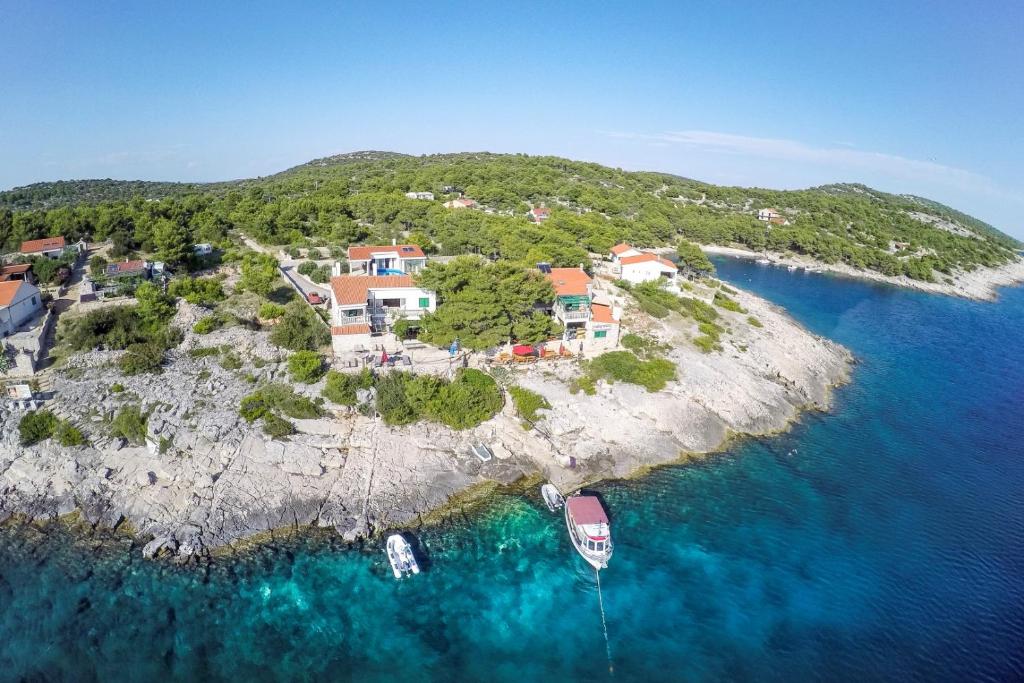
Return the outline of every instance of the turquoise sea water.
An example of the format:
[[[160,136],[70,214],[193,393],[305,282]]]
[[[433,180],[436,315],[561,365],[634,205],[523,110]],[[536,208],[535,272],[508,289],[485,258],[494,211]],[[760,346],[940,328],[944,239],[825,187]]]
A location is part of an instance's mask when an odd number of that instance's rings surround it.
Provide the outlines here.
[[[615,557],[601,577],[615,680],[1020,680],[1024,672],[1024,289],[1004,290],[999,304],[969,302],[719,259],[721,276],[778,302],[812,330],[846,344],[859,358],[852,384],[838,391],[834,413],[807,415],[792,432],[767,441],[749,441],[697,465],[662,468],[639,481],[601,485],[617,539]],[[308,535],[197,571],[144,562],[136,548],[101,546],[60,533],[42,540],[24,532],[0,531],[0,679],[207,680],[446,680],[533,681],[547,678],[604,680],[610,677],[593,573],[571,550],[560,518],[549,514],[535,495],[500,494],[478,516],[417,534],[426,572],[402,583],[393,580],[379,547],[345,551],[338,542]]]

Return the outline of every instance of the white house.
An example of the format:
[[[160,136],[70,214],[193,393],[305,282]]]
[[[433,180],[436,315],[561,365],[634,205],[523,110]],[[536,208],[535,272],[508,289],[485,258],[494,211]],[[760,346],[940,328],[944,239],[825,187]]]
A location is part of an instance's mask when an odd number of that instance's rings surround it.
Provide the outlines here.
[[[595,296],[593,286],[593,279],[581,268],[551,268],[543,271],[552,284],[556,296],[551,313],[564,328],[562,340],[571,352],[576,353],[582,348],[585,353],[601,352],[615,348],[618,344],[619,330],[619,317],[608,302]]]
[[[626,243],[621,243],[611,247],[610,260],[614,263],[619,263],[619,260],[624,257],[639,255],[643,252]]]
[[[61,257],[66,247],[66,242],[64,237],[60,236],[26,241],[21,244],[19,251],[22,255],[29,256],[42,256],[53,259],[57,259]]]
[[[0,337],[5,338],[11,335],[22,325],[34,317],[42,308],[40,290],[28,282],[22,280],[0,281]]]
[[[349,273],[371,275],[389,275],[410,274],[420,271],[426,264],[426,257],[421,247],[417,245],[407,244],[400,245],[394,244],[390,246],[349,246],[348,255]]]
[[[544,207],[535,207],[530,209],[527,215],[528,219],[533,222],[540,223],[550,218],[551,209]]]
[[[770,221],[773,219],[777,219],[781,218],[781,214],[776,209],[768,208],[758,209],[757,219],[763,221]]]
[[[410,199],[419,200],[424,200],[433,201],[435,198],[433,192],[417,192],[413,191],[405,193],[405,196]]]
[[[331,322],[332,344],[336,355],[363,349],[370,350],[374,344],[395,345],[398,341],[392,332],[393,325],[400,319],[419,320],[424,314],[436,311],[436,297],[434,292],[417,287],[410,275],[335,275],[331,280]]]
[[[445,202],[443,205],[446,208],[452,209],[473,208],[477,205],[475,201],[471,199],[460,198]]]
[[[630,283],[637,284],[662,278],[671,279],[677,275],[678,269],[674,263],[653,253],[643,252],[638,254],[621,257],[618,261],[620,278]]]

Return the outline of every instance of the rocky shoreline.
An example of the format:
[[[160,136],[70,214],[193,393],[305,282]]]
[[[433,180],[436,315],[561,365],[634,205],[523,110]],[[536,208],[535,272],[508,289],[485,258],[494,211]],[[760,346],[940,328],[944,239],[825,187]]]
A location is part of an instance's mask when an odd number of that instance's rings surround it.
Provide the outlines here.
[[[64,449],[51,440],[27,448],[18,445],[18,412],[0,410],[0,521],[16,514],[38,519],[78,513],[92,526],[127,527],[146,544],[146,557],[169,554],[185,559],[246,544],[251,538],[279,529],[327,526],[351,541],[392,528],[422,524],[468,490],[532,478],[548,479],[567,489],[606,478],[625,477],[654,466],[719,449],[735,435],[767,435],[784,429],[805,410],[827,410],[831,404],[831,388],[848,380],[852,357],[843,347],[805,331],[781,309],[742,290],[733,296],[747,311],[722,314],[728,331],[721,352],[704,354],[692,344],[694,323],[678,318],[656,320],[630,310],[625,323],[668,344],[680,377],[661,392],[651,393],[636,385],[599,383],[596,395],[572,394],[569,386],[580,369],[574,361],[556,361],[513,370],[515,383],[542,394],[550,404],[533,430],[524,428],[508,400],[501,413],[474,429],[458,432],[430,422],[397,428],[343,407],[333,407],[324,418],[294,421],[298,432],[286,441],[273,440],[237,416],[238,403],[259,382],[285,379],[282,354],[267,342],[266,333],[231,327],[200,338],[189,331],[162,374],[124,377],[110,364],[118,354],[94,352],[70,358],[54,378],[55,397],[46,408],[81,428],[90,445]],[[116,410],[133,403],[149,414],[145,447],[108,436],[106,428]],[[227,345],[244,360],[243,368],[225,369],[215,356],[194,358],[189,348]],[[483,464],[468,451],[471,443],[489,444],[495,457]],[[322,384],[295,387],[311,397],[318,397]],[[184,330],[193,315],[183,303]],[[761,326],[746,324],[755,315]]]
[[[814,269],[835,274],[933,293],[956,296],[976,300],[995,301],[998,297],[998,288],[1024,282],[1024,258],[1020,258],[997,268],[978,268],[971,272],[953,273],[952,282],[926,282],[903,276],[889,276],[873,271],[853,267],[843,263],[828,264],[807,256],[769,252],[755,252],[747,249],[715,245],[701,245],[701,249],[708,254],[748,259],[767,259],[772,265]]]

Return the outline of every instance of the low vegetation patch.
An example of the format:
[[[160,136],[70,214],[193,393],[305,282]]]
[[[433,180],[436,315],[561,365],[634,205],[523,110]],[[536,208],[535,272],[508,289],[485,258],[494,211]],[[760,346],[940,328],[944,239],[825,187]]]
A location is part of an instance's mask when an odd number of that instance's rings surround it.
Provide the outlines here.
[[[325,386],[322,392],[322,396],[332,402],[340,405],[353,406],[357,405],[357,391],[374,387],[374,378],[372,373],[368,368],[364,368],[360,373],[343,373],[332,370],[327,373]]]
[[[621,345],[639,357],[644,359],[661,357],[671,349],[670,345],[658,342],[657,340],[649,336],[632,333],[628,333],[621,338]]]
[[[134,445],[144,445],[147,431],[148,414],[144,414],[138,405],[130,405],[122,408],[114,417],[110,425],[110,436],[115,437],[123,437],[130,443]]]
[[[281,305],[271,302],[264,302],[258,310],[258,317],[262,320],[272,320],[277,319],[284,315],[285,311],[285,307]]]
[[[548,401],[541,395],[528,389],[517,386],[511,386],[509,390],[517,415],[530,423],[536,422],[539,418],[538,411],[543,410],[550,409],[551,407]]]
[[[642,386],[650,392],[655,392],[664,388],[668,381],[676,379],[676,369],[674,363],[662,358],[654,358],[643,361],[630,351],[611,351],[584,363],[584,376],[577,380],[573,388],[577,391],[582,390],[586,393],[593,394],[596,382],[601,379],[611,383],[618,381]]]
[[[58,419],[48,411],[40,410],[27,413],[22,417],[19,423],[19,432],[21,446],[29,446],[50,438],[53,434],[57,427]]]
[[[168,293],[172,296],[183,298],[190,303],[209,307],[224,299],[225,295],[222,284],[221,278],[210,277],[204,278],[183,277],[172,280],[168,287]]]
[[[130,344],[118,361],[118,366],[122,373],[129,376],[147,373],[157,374],[161,373],[165,355],[165,346],[157,341]]]
[[[313,309],[305,303],[300,301],[296,301],[287,305],[279,323],[273,327],[269,337],[270,342],[282,348],[294,351],[308,350],[314,351],[330,343],[330,336],[328,328]]]
[[[316,382],[323,376],[326,370],[323,356],[313,351],[296,351],[289,357],[287,362],[289,373],[293,380],[307,384]]]
[[[746,310],[736,301],[723,292],[721,291],[717,291],[714,296],[714,304],[726,310],[738,313],[746,313]]]
[[[747,320],[750,325],[757,328],[762,328],[763,324],[757,318],[753,316],[748,316]]]
[[[250,423],[271,413],[280,413],[295,419],[313,419],[323,416],[323,411],[319,406],[307,397],[298,394],[290,387],[284,384],[273,383],[265,385],[242,399],[239,410],[239,414]]]

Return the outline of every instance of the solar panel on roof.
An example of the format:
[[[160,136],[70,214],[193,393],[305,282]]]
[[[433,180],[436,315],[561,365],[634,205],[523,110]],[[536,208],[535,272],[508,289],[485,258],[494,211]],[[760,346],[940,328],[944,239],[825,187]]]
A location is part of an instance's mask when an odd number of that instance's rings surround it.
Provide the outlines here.
[[[539,271],[546,274],[552,274],[552,269],[550,263],[542,262],[537,265]]]
[[[415,251],[414,247],[408,246],[403,246],[401,249],[402,252],[411,252]]]

